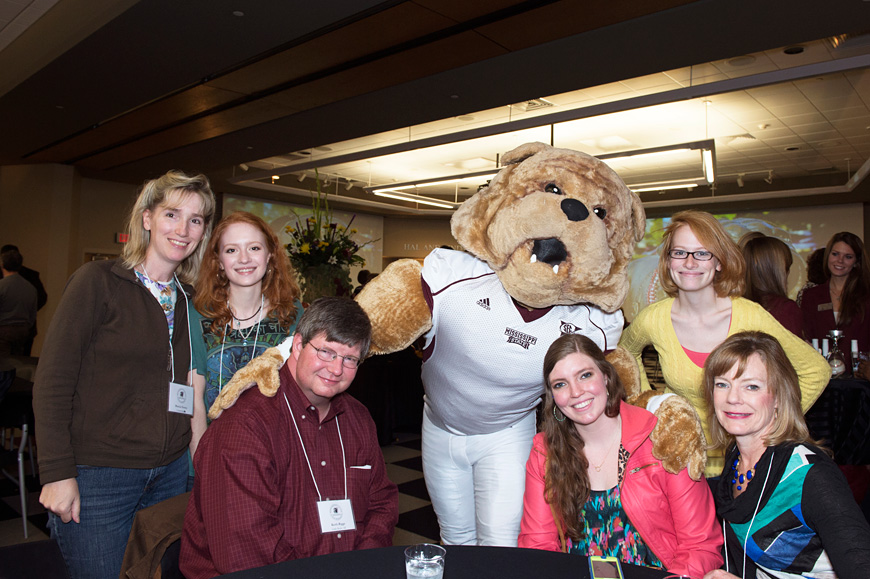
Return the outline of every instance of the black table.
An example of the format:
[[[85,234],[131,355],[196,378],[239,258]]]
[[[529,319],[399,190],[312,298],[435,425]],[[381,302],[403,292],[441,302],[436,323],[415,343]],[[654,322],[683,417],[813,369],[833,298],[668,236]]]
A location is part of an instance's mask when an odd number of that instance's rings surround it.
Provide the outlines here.
[[[806,419],[811,435],[833,451],[836,462],[841,465],[863,465],[870,464],[870,382],[856,379],[833,379],[813,406],[806,414]]]
[[[551,579],[590,579],[587,558],[580,556],[539,550],[501,547],[447,546],[444,579],[526,579],[536,577]],[[284,579],[288,577],[303,577],[307,579],[333,579],[342,578],[365,579],[405,579],[403,547],[386,548],[347,552],[296,560],[225,575],[235,579]],[[662,579],[670,574],[666,572],[632,565],[622,565],[625,579]]]

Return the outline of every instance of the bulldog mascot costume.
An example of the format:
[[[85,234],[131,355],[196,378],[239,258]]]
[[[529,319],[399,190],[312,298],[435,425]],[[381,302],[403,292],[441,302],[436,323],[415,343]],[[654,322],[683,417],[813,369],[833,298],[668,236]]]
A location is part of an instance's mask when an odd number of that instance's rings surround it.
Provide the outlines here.
[[[525,469],[535,431],[535,411],[543,393],[542,361],[550,344],[563,333],[580,333],[594,340],[618,370],[633,403],[653,410],[660,420],[652,438],[656,455],[668,471],[675,473],[686,467],[696,481],[704,470],[706,452],[700,422],[687,401],[671,394],[656,397],[654,390],[640,395],[637,362],[617,345],[624,323],[620,309],[628,290],[627,268],[635,245],[644,235],[645,217],[640,200],[605,163],[580,152],[530,142],[502,156],[504,166],[488,185],[464,203],[451,218],[452,234],[467,252],[437,249],[421,265],[413,260],[396,261],[366,286],[357,299],[370,316],[373,327],[372,353],[389,353],[403,349],[425,334],[423,377],[425,393],[422,449],[424,476],[445,544],[467,544],[516,546],[522,512]],[[265,394],[277,387],[281,356],[268,352],[236,375],[211,410],[214,417],[230,404],[255,381]]]

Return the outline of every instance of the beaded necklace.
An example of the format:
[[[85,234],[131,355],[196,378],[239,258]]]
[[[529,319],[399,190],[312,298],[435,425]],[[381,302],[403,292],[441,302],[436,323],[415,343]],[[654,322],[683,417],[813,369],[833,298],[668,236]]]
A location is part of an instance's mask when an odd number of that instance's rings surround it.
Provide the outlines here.
[[[751,481],[755,473],[757,467],[757,463],[751,468],[746,471],[745,475],[739,473],[738,468],[740,460],[739,450],[737,456],[732,464],[732,478],[731,483],[738,486],[735,487],[739,491],[743,490],[743,485]]]

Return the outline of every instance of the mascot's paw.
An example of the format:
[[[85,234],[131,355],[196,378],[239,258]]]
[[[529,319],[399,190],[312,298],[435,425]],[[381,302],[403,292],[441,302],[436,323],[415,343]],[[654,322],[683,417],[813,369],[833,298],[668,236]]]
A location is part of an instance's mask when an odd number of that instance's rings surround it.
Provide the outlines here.
[[[384,271],[367,284],[355,300],[366,312],[372,324],[372,339],[369,354],[387,354],[403,350],[432,327],[431,313],[425,299],[421,285],[421,265],[416,260],[404,259],[390,264]]]
[[[219,417],[224,410],[231,407],[237,400],[241,394],[256,384],[261,393],[268,397],[274,397],[280,384],[279,371],[284,362],[284,357],[278,347],[273,347],[266,350],[259,356],[242,368],[238,370],[232,378],[225,386],[210,409],[208,416],[213,420]]]
[[[627,350],[620,346],[607,354],[606,358],[614,367],[623,384],[625,390],[631,404],[645,408],[646,403],[640,404],[631,401],[631,398],[641,393],[641,384],[640,373],[637,361]]]
[[[651,436],[654,456],[660,460],[665,470],[676,475],[684,468],[688,469],[689,476],[694,480],[700,480],[704,472],[706,464],[706,442],[699,417],[687,400],[674,394],[652,396],[646,407],[657,416],[658,422]]]

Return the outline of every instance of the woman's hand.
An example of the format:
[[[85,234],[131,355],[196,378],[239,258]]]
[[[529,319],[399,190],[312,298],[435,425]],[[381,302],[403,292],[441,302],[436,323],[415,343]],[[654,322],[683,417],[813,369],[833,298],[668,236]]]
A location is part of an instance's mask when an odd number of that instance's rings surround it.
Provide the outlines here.
[[[60,517],[63,522],[67,524],[71,520],[77,523],[80,523],[80,515],[81,501],[76,478],[70,478],[54,482],[45,484],[42,489],[39,501],[45,508]]]
[[[740,578],[726,571],[719,569],[708,572],[708,573],[704,575],[703,579],[740,579]]]

